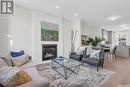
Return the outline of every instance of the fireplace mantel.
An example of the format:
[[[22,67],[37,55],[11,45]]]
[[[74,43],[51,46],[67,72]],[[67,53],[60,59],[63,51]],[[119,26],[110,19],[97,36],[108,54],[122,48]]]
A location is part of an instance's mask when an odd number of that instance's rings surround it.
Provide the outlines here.
[[[50,58],[54,58],[57,57],[57,44],[43,44],[42,47],[42,61],[49,60]]]

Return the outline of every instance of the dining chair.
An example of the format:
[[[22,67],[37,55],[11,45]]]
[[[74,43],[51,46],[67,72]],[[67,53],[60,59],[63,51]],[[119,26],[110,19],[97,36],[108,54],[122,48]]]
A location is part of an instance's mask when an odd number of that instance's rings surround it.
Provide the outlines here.
[[[114,62],[114,58],[116,61],[116,51],[117,47],[115,46],[110,53],[110,56],[113,60]]]

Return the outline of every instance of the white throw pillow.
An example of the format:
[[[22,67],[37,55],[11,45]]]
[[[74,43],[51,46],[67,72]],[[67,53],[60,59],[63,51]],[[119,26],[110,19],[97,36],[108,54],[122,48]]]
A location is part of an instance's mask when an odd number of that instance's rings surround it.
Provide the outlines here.
[[[82,55],[86,47],[87,46],[82,46],[80,47],[79,47],[76,53],[76,55]]]
[[[16,67],[2,66],[0,69],[0,84],[5,85],[3,86],[11,87],[15,85],[16,83],[12,80],[16,74],[16,73],[20,71],[20,69]]]
[[[92,46],[87,46],[86,56],[87,55],[89,55],[90,54],[92,50]]]
[[[5,87],[15,87],[22,84],[26,83],[30,81],[32,81],[32,79],[28,73],[21,69],[16,67],[12,67],[4,66],[5,67],[1,67],[0,70],[0,84],[1,84]]]
[[[99,55],[101,50],[92,50],[90,54],[90,58],[94,58],[99,59]]]
[[[18,67],[30,61],[29,56],[26,54],[23,55],[18,57],[14,57],[12,58],[13,66],[18,66]]]

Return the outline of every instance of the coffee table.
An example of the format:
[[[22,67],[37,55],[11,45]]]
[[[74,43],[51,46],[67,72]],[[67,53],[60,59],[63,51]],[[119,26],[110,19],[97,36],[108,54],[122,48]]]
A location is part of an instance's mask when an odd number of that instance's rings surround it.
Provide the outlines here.
[[[61,57],[57,57],[53,59],[51,59],[51,64],[53,69],[65,79],[67,79],[72,75],[70,74],[76,73],[74,74],[78,74],[81,64],[80,62],[73,59]]]

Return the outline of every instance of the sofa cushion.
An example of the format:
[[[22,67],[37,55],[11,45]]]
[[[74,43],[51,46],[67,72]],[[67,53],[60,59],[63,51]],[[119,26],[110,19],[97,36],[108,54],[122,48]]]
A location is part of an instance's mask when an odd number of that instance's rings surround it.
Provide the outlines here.
[[[26,83],[15,87],[49,87],[49,83],[46,78],[42,78],[42,79],[33,80],[33,81]]]
[[[97,66],[98,64],[98,60],[95,58],[84,58],[81,60],[85,63],[91,64]]]
[[[8,65],[3,58],[0,58],[0,66],[8,66]]]
[[[76,54],[77,55],[82,55],[85,50],[86,46],[82,46],[78,48]]]
[[[90,58],[94,58],[99,59],[99,55],[101,51],[102,50],[92,50],[90,54]]]
[[[41,77],[36,68],[37,67],[31,67],[23,69],[27,72],[28,72],[28,73],[32,78],[32,80],[36,80],[40,78],[41,78]],[[37,78],[36,79],[36,77],[37,77]]]
[[[49,87],[49,83],[47,79],[45,78],[41,78],[41,77],[36,68],[35,67],[32,67],[24,69],[27,73],[28,71],[28,74],[31,76],[32,80],[32,81],[18,86],[16,87]]]
[[[2,66],[0,69],[0,84],[1,84],[5,87],[11,87],[16,85],[16,83],[14,79],[14,78],[16,74],[20,69],[19,69],[16,67]]]
[[[86,56],[87,55],[89,55],[90,54],[92,50],[92,46],[87,46]]]
[[[30,61],[29,56],[27,55],[23,55],[18,57],[12,58],[13,67],[14,66],[18,66],[18,67]]]
[[[21,69],[16,67],[2,66],[0,69],[0,84],[1,84],[5,87],[12,87],[23,84],[27,82],[32,81],[32,80],[28,73],[25,71]]]
[[[2,57],[8,65],[8,66],[12,66],[13,65],[12,62],[12,58],[10,54],[5,55],[4,57]]]
[[[82,55],[71,54],[70,57],[71,58],[76,60],[81,61]]]
[[[36,66],[35,65],[31,59],[30,61],[26,63],[21,66],[19,67],[23,69],[24,69],[32,67]]]
[[[32,81],[31,76],[30,78],[30,74],[29,76],[28,73],[23,70],[21,70],[18,72],[17,73],[14,79],[17,84],[19,85]]]

